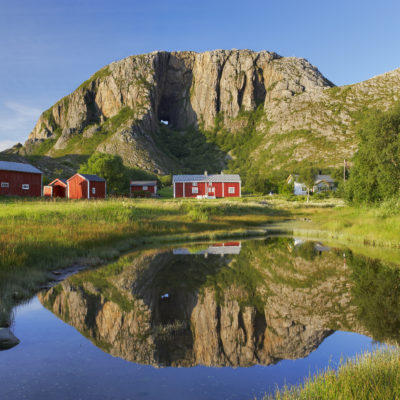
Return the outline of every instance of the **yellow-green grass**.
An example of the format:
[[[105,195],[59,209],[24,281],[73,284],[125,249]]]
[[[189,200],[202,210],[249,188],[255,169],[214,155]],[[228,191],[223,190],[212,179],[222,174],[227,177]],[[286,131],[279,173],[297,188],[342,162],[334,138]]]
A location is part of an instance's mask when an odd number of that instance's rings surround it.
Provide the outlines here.
[[[400,399],[400,352],[398,348],[394,349],[389,348],[376,350],[371,353],[367,352],[360,356],[350,359],[339,367],[337,371],[330,368],[321,373],[309,378],[303,385],[291,387],[288,387],[281,391],[277,391],[274,396],[270,396],[264,397],[264,400],[276,399],[285,400],[299,399],[350,400],[363,400],[372,399],[377,400]]]
[[[230,201],[166,200],[148,199],[115,199],[103,201],[8,200],[0,202],[0,270],[13,270],[19,267],[42,266],[46,268],[59,268],[75,262],[85,262],[94,263],[114,257],[131,246],[151,237],[165,237],[172,240],[210,237],[226,233],[232,235],[232,232],[242,233],[251,227],[261,225],[278,218],[278,213],[265,205],[254,202],[245,203]]]
[[[373,207],[351,207],[347,206],[339,207],[335,207],[328,210],[322,208],[306,209],[302,209],[298,212],[294,211],[291,213],[298,216],[298,222],[292,226],[294,233],[309,236],[333,239],[360,245],[361,244],[386,247],[400,248],[400,205],[393,201]]]

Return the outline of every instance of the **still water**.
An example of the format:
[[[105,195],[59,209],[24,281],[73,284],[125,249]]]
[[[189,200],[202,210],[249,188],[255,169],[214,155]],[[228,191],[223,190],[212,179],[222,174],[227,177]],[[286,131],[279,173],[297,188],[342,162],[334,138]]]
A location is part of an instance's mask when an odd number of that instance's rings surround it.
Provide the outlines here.
[[[336,367],[341,359],[372,349],[384,342],[392,344],[399,342],[400,312],[400,275],[393,266],[353,254],[347,249],[331,248],[320,243],[290,238],[275,237],[241,242],[218,243],[145,250],[130,254],[103,268],[82,272],[39,294],[29,302],[13,309],[11,330],[20,343],[0,353],[0,399],[252,399],[274,391],[276,387],[301,382],[308,376],[328,366]]]

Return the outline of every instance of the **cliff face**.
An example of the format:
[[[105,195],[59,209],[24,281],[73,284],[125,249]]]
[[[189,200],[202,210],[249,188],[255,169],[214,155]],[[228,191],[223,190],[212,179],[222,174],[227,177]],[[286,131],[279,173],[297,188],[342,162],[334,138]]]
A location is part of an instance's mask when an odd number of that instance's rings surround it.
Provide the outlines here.
[[[154,141],[154,132],[158,132],[160,120],[168,121],[171,128],[181,131],[195,125],[209,131],[214,128],[217,115],[223,121],[225,128],[233,132],[240,128],[241,122],[235,120],[240,111],[254,111],[258,105],[263,105],[263,109],[276,121],[281,117],[273,113],[277,105],[292,101],[296,96],[333,86],[318,70],[303,59],[281,57],[275,53],[244,50],[217,50],[203,53],[187,52],[157,52],[127,58],[104,67],[76,90],[42,114],[25,144],[27,154],[38,153],[54,156],[69,154],[84,154],[95,150],[121,155],[126,165],[135,166],[158,172],[168,172],[175,164]]]
[[[341,257],[334,254],[307,260],[297,255],[288,254],[286,247],[267,251],[257,243],[253,247],[245,249],[235,258],[209,255],[207,259],[196,256],[175,256],[167,251],[147,251],[127,260],[127,265],[115,274],[88,272],[69,279],[39,296],[42,303],[57,315],[86,335],[97,345],[113,355],[135,362],[156,365],[191,366],[200,364],[211,366],[248,366],[258,364],[269,365],[284,359],[294,359],[304,357],[317,348],[322,341],[336,329],[366,333],[357,320],[350,292],[351,283],[347,269],[343,267]]]

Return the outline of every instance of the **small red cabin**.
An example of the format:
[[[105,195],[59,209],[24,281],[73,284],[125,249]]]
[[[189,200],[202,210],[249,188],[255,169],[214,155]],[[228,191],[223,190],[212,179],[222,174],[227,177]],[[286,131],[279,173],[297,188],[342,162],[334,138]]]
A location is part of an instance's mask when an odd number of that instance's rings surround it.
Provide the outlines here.
[[[64,198],[66,197],[67,187],[67,181],[63,180],[57,178],[47,185],[43,187],[43,195],[46,197],[57,197]]]
[[[67,195],[69,199],[106,199],[106,180],[96,175],[94,175],[77,173],[67,180]]]
[[[209,175],[206,173],[203,175],[173,175],[173,188],[174,198],[182,197],[197,198],[195,197],[210,198],[239,197],[241,196],[241,180],[239,175],[235,174],[223,174]]]
[[[40,170],[29,164],[13,162],[0,161],[0,195],[19,196],[23,196],[40,197],[42,194],[42,173]]]
[[[131,196],[139,195],[148,196],[155,196],[157,193],[157,181],[131,181],[130,184],[130,190]]]

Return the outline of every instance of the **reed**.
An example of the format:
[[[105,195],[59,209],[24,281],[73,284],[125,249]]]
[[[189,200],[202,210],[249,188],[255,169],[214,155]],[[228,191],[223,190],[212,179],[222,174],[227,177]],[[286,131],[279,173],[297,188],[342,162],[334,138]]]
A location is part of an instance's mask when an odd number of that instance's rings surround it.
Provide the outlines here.
[[[362,400],[372,399],[377,400],[398,399],[400,392],[400,352],[398,348],[385,348],[362,354],[345,362],[336,370],[329,368],[322,372],[308,379],[303,385],[287,387],[271,396],[265,396],[264,400],[280,399],[278,400],[310,399],[339,400],[337,399],[349,400],[353,399]]]

